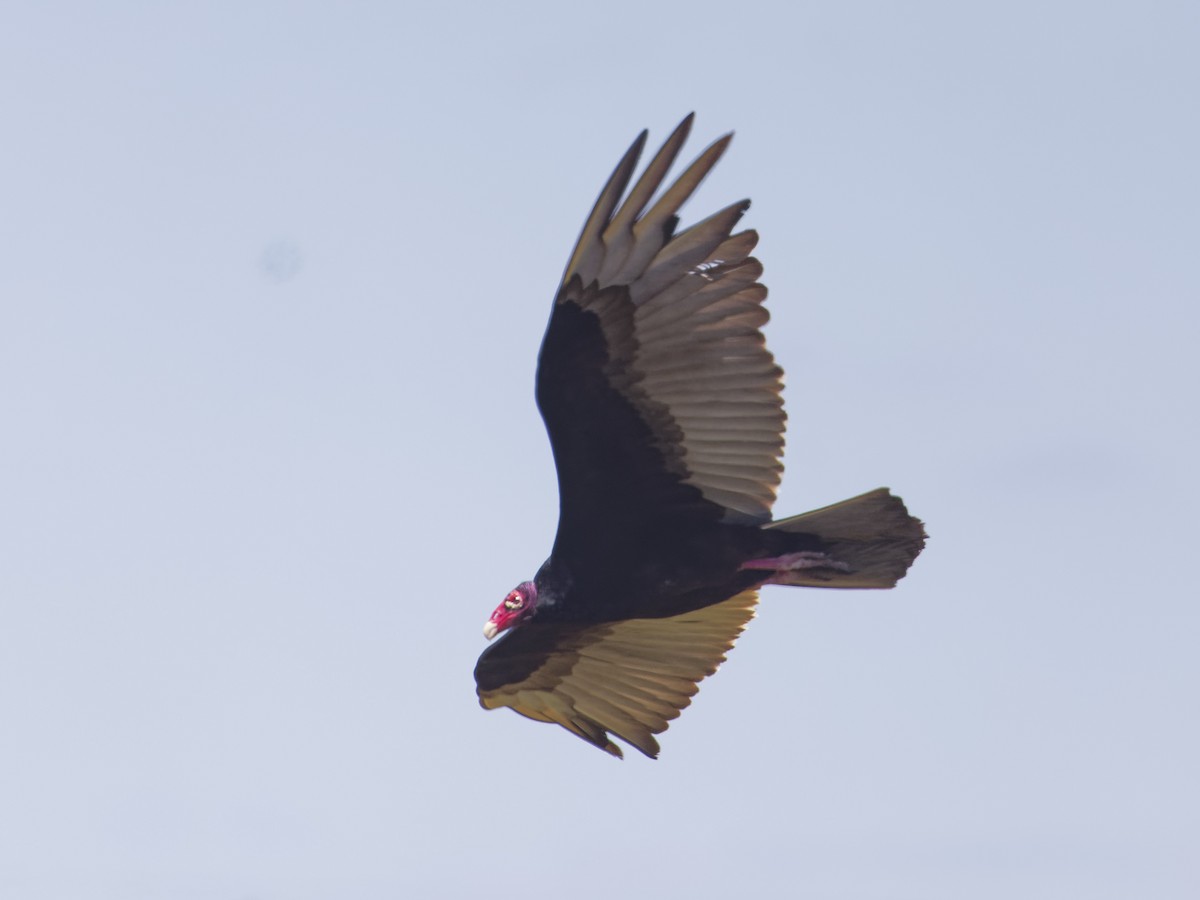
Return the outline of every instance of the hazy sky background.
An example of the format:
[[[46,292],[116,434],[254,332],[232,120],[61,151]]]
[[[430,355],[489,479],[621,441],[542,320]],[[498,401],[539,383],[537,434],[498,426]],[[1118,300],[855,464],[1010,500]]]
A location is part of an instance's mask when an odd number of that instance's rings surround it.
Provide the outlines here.
[[[0,896],[33,900],[288,900],[420,897],[790,897],[922,899],[1200,897],[1200,603],[1197,598],[1200,341],[1200,7],[1193,3],[612,3],[4,4],[0,22]],[[908,578],[890,594],[767,589],[758,621],[663,739],[662,759],[617,762],[558,729],[477,707],[471,673],[490,609],[548,553],[557,515],[552,463],[531,393],[535,357],[554,288],[581,223],[613,164],[643,126],[656,144],[691,109],[699,114],[687,157],[732,128],[733,148],[684,213],[688,222],[747,195],[771,294],[770,346],[787,371],[790,426],[781,516],[888,484],[927,522],[932,540]]]

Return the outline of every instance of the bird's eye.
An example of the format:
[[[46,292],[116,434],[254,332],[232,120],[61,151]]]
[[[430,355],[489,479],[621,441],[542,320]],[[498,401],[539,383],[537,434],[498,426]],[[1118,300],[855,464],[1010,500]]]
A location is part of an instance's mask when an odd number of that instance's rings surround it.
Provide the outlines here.
[[[505,607],[510,610],[515,610],[521,608],[522,604],[522,600],[518,598],[505,599]]]

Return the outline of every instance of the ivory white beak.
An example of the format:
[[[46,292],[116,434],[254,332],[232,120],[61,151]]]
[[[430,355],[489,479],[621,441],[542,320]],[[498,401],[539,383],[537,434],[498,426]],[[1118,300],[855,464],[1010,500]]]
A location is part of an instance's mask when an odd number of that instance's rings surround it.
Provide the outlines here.
[[[485,625],[483,631],[485,638],[489,641],[495,637],[499,630],[496,624],[489,620]]]

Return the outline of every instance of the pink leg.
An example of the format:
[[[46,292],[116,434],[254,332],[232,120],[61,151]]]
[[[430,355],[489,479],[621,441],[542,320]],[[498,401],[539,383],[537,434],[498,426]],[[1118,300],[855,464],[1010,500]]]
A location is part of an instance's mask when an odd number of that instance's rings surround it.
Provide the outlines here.
[[[850,572],[850,566],[832,559],[826,553],[811,551],[801,551],[776,557],[751,560],[743,564],[740,568],[744,570],[764,570],[776,572],[784,572],[815,568],[826,568],[846,572]]]

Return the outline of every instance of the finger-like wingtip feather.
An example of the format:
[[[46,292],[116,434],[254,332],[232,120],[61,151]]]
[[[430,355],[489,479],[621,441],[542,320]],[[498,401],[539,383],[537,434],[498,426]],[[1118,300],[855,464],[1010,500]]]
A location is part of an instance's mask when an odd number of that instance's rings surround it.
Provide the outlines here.
[[[604,249],[602,234],[622,197],[636,167],[648,137],[648,130],[643,130],[633,142],[613,171],[601,192],[584,226],[564,273],[564,282],[573,275],[579,275],[584,285],[594,279],[604,258]]]

